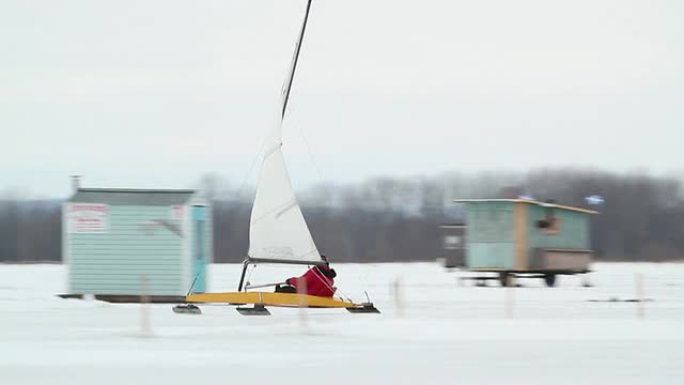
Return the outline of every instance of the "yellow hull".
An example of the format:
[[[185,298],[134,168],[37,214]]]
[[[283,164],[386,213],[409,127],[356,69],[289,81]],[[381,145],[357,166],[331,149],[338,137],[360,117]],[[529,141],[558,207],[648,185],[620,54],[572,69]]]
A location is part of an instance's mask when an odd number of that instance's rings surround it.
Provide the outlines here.
[[[191,303],[223,303],[235,305],[252,304],[258,304],[266,306],[295,307],[332,308],[355,308],[362,307],[363,305],[334,298],[286,293],[262,292],[225,292],[223,293],[205,293],[191,294],[186,297],[186,302]]]

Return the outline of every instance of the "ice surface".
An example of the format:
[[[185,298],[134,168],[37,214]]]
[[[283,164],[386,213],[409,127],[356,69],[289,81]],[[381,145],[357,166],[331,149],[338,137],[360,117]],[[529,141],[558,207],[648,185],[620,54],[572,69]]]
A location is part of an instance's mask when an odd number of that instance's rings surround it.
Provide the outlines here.
[[[173,314],[170,305],[149,305],[150,332],[142,329],[143,306],[134,304],[110,304],[98,301],[64,300],[53,295],[65,292],[66,268],[60,265],[0,265],[0,384],[59,384],[82,385],[119,384],[332,384],[684,384],[684,264],[595,264],[595,272],[587,276],[594,287],[582,287],[582,277],[560,277],[557,288],[544,288],[542,280],[523,280],[521,288],[477,287],[457,279],[469,273],[449,272],[433,263],[408,263],[404,264],[337,264],[338,284],[344,294],[361,301],[366,290],[383,314],[352,314],[337,309],[293,309],[271,308],[272,317],[244,317],[228,306],[205,306],[203,316]],[[240,271],[240,265],[212,265],[210,283],[212,291],[234,290]],[[595,300],[635,298],[635,274],[643,276],[644,296],[654,301],[641,304],[618,302],[589,302]],[[258,283],[280,278],[277,270],[260,272]],[[644,317],[638,316],[641,305]]]

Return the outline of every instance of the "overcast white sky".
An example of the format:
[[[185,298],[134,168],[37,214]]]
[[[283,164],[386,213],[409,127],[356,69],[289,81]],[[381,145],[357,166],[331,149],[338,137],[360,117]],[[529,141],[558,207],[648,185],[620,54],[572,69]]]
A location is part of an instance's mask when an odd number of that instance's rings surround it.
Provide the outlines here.
[[[684,119],[684,1],[581,0],[577,1],[520,0],[450,1],[426,0],[315,0],[285,127],[286,153],[295,184],[301,187],[320,180],[348,182],[378,175],[397,176],[502,168],[513,170],[559,165],[592,166],[620,171],[639,169],[662,174],[680,169]],[[68,174],[83,174],[88,186],[190,187],[205,173],[218,173],[238,184],[249,175],[253,180],[257,170],[250,168],[270,123],[304,10],[305,0],[129,1],[2,0],[0,8],[0,190],[28,191],[35,196],[65,196],[69,191]]]

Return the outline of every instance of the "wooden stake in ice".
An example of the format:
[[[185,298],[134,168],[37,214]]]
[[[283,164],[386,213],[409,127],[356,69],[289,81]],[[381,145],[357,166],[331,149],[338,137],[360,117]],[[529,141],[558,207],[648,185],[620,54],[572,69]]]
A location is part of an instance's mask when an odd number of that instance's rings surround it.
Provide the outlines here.
[[[402,280],[400,277],[396,277],[391,287],[391,292],[394,298],[395,306],[399,317],[403,316],[404,305],[403,296],[402,286],[403,286]]]
[[[299,294],[299,298],[300,316],[299,316],[301,324],[304,328],[306,325],[306,311],[305,309],[308,305],[307,296],[306,298],[307,292],[307,283],[305,279],[298,279],[296,287],[297,287],[297,293]]]
[[[635,289],[636,301],[635,301],[637,308],[637,316],[640,318],[645,318],[645,313],[644,303],[645,301],[644,290],[643,275],[640,273],[635,273]]]
[[[505,317],[508,319],[513,319],[514,317],[515,298],[514,294],[515,294],[513,285],[509,285],[509,286],[505,288],[505,305],[504,303],[505,309]]]
[[[148,278],[144,273],[141,277],[141,295],[140,299],[141,309],[141,333],[144,335],[149,335],[151,332],[149,308],[150,297],[149,294],[149,289]]]

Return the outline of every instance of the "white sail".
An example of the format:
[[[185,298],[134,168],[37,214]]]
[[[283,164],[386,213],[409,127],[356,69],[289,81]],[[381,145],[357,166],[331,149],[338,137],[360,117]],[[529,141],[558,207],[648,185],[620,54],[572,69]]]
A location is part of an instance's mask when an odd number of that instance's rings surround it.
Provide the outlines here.
[[[282,122],[286,109],[292,83],[310,9],[311,0],[309,0],[299,37],[296,44],[294,55],[283,90],[280,111],[268,139],[258,180],[256,194],[251,214],[250,225],[250,235],[249,258],[255,260],[302,262],[320,263],[321,259],[296,199],[285,163],[282,151]]]
[[[269,138],[262,164],[250,221],[250,235],[249,258],[261,260],[284,261],[321,262],[320,256],[310,233],[295,196],[283,157],[280,125],[273,131]]]

